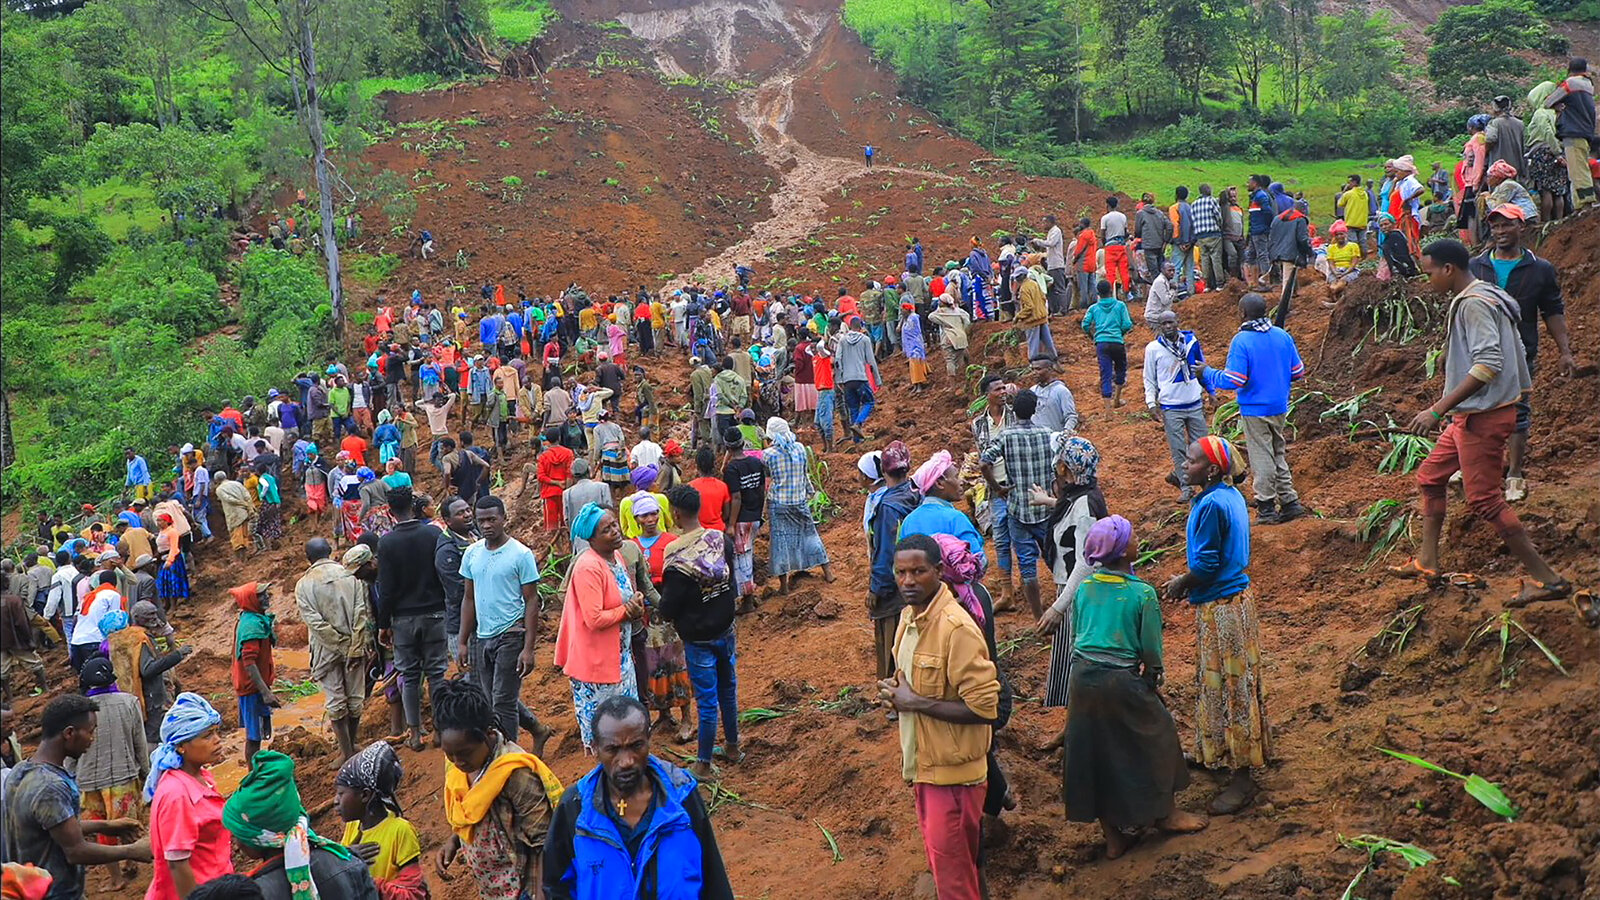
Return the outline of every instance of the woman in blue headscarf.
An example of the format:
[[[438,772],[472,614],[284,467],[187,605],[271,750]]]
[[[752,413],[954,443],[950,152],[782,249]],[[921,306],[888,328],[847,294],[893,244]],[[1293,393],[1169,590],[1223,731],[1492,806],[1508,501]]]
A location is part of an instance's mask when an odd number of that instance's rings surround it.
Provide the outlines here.
[[[618,551],[624,540],[615,514],[595,503],[587,504],[574,516],[571,528],[572,539],[589,541],[589,548],[574,561],[569,575],[554,659],[571,681],[575,713],[586,752],[592,752],[591,717],[601,702],[618,694],[639,698],[631,641],[634,623],[643,617],[643,597],[633,584]]]
[[[224,800],[208,767],[223,760],[223,749],[218,734],[221,718],[217,710],[198,693],[181,693],[163,719],[160,731],[161,742],[150,755],[150,773],[145,783],[143,796],[150,805],[150,840],[154,869],[149,897],[185,897],[198,885],[233,872],[230,837],[222,822]]]

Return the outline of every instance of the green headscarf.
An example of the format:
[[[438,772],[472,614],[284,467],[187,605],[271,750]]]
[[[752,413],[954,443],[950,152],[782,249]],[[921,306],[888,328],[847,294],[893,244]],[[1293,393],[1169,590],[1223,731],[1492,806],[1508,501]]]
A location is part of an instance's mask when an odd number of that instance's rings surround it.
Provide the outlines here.
[[[294,900],[319,900],[320,896],[310,873],[310,847],[314,844],[342,859],[350,859],[350,851],[337,842],[321,837],[312,831],[294,779],[294,761],[289,757],[276,751],[265,750],[255,753],[249,771],[234,794],[226,801],[223,812],[223,824],[236,840],[250,848],[283,850],[285,871]]]

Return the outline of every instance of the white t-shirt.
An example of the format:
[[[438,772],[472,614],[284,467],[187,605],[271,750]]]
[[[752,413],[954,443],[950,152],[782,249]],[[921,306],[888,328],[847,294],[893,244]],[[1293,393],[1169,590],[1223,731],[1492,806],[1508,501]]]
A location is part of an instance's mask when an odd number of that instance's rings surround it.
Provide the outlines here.
[[[88,645],[97,645],[106,639],[100,630],[98,623],[101,618],[109,613],[123,609],[123,600],[120,594],[113,589],[95,588],[98,592],[93,597],[85,614],[79,616],[72,632],[71,644],[75,646]],[[97,572],[93,577],[99,577]]]
[[[1127,239],[1127,216],[1118,210],[1111,210],[1100,218],[1100,228],[1107,244],[1114,243],[1118,238]]]
[[[630,463],[633,468],[641,468],[658,464],[663,454],[663,450],[660,445],[652,441],[644,440],[634,446],[630,455]]]

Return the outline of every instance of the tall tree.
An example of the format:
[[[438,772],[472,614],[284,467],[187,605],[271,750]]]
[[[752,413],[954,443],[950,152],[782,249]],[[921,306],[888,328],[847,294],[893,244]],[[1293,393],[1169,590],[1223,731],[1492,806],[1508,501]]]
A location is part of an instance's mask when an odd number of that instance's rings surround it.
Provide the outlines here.
[[[1377,88],[1391,87],[1404,58],[1404,46],[1396,36],[1398,30],[1385,10],[1368,14],[1358,7],[1352,7],[1339,15],[1321,18],[1321,45],[1329,51],[1316,64],[1315,79],[1318,96],[1342,111]],[[1359,52],[1345,52],[1358,47]]]
[[[1531,64],[1517,54],[1521,51],[1565,52],[1567,42],[1552,33],[1531,0],[1485,0],[1477,5],[1447,7],[1426,31],[1433,42],[1427,52],[1427,71],[1439,98],[1479,104],[1500,93],[1515,94],[1532,70]]]
[[[1233,39],[1238,19],[1238,7],[1230,0],[1193,0],[1185,3],[1174,4],[1168,15],[1164,32],[1164,61],[1187,96],[1190,108],[1198,108],[1205,82],[1227,66],[1235,51]]]
[[[184,0],[190,7],[232,28],[265,65],[287,78],[292,87],[297,110],[310,140],[314,176],[316,181],[321,232],[334,327],[342,334],[344,311],[339,252],[335,230],[334,199],[334,175],[327,156],[328,141],[322,110],[317,51],[320,35],[337,29],[339,22],[359,21],[363,11],[339,0],[277,0],[272,6],[253,0]]]
[[[1252,109],[1260,110],[1260,91],[1267,70],[1278,61],[1279,53],[1278,47],[1284,30],[1285,18],[1283,6],[1276,0],[1246,0],[1238,12],[1238,39],[1232,59],[1232,75],[1241,95],[1248,101]]]
[[[1284,57],[1282,65],[1283,75],[1283,98],[1294,115],[1299,115],[1303,108],[1319,51],[1317,18],[1318,14],[1318,0],[1284,0],[1282,46]]]

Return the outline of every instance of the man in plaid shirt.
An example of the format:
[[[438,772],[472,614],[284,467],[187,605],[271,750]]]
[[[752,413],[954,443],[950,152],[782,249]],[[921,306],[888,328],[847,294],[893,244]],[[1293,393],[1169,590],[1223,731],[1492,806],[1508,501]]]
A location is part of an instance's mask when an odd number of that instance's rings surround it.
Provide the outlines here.
[[[1031,421],[1038,404],[1037,394],[1025,388],[1011,400],[1016,421],[1003,427],[998,436],[980,455],[981,469],[992,493],[1007,498],[1007,525],[1022,578],[1024,595],[1031,613],[1036,617],[1042,614],[1037,566],[1041,548],[1048,537],[1048,521],[1053,508],[1050,504],[1032,502],[1029,489],[1036,486],[1049,491],[1055,483],[1051,431]],[[995,464],[1004,459],[1007,484],[995,482]]]
[[[1223,226],[1219,201],[1213,196],[1211,184],[1200,184],[1199,190],[1200,195],[1191,206],[1194,236],[1200,250],[1200,274],[1206,285],[1207,292],[1222,290],[1228,279],[1223,248]]]

